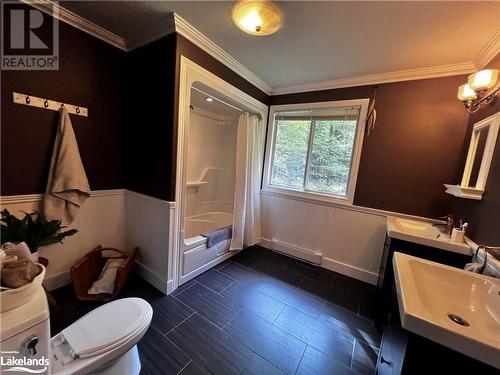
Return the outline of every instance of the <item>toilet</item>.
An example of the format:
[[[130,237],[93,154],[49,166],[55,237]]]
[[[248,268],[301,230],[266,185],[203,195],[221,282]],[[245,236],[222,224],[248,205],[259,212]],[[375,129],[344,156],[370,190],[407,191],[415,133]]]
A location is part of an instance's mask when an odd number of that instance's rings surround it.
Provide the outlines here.
[[[51,374],[64,375],[96,374],[103,375],[138,375],[141,368],[138,352],[136,345],[148,329],[152,319],[153,311],[149,303],[139,298],[124,298],[107,303],[93,310],[69,326],[53,337],[49,339],[50,326],[47,302],[42,287],[30,302],[12,310],[2,313],[2,351],[11,350],[17,358],[25,357],[40,361],[34,365],[30,363],[25,367],[31,370],[40,370],[47,364]],[[2,366],[4,372],[8,367]]]

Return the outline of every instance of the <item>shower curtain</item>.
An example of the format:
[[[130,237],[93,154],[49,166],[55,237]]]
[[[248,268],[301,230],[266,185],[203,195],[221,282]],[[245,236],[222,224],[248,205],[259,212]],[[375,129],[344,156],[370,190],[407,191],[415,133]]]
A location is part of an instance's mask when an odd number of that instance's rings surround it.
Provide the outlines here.
[[[257,243],[261,240],[260,180],[261,172],[261,121],[255,116],[246,113],[242,113],[239,118],[238,123],[237,137],[236,160],[235,192],[234,201],[232,236],[230,250],[239,250]]]

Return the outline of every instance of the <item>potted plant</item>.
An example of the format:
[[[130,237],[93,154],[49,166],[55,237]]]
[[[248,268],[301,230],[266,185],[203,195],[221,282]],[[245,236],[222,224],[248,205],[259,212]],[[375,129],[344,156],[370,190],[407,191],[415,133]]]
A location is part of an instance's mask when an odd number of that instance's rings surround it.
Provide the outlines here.
[[[64,239],[77,233],[76,229],[61,231],[66,227],[61,225],[61,220],[48,220],[41,214],[37,212],[28,213],[24,213],[25,215],[21,220],[13,215],[5,208],[1,213],[0,222],[0,240],[2,245],[7,242],[16,243],[25,242],[28,246],[34,261],[38,261],[38,251],[39,247],[46,246],[57,243],[62,243]]]

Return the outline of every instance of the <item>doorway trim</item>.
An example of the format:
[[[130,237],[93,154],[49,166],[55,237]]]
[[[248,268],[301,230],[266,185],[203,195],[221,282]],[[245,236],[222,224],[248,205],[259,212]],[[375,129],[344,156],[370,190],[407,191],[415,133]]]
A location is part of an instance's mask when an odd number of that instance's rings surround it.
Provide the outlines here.
[[[234,100],[249,111],[259,114],[262,121],[262,146],[265,140],[268,111],[268,106],[247,94],[185,57],[181,55],[180,60],[179,91],[177,134],[177,150],[175,196],[175,220],[173,234],[173,243],[172,254],[169,258],[169,280],[173,280],[171,291],[175,290],[180,284],[181,274],[181,256],[184,239],[184,226],[186,194],[187,143],[189,135],[188,126],[190,119],[191,88],[194,82],[199,82]],[[262,150],[261,158],[264,158],[264,150]]]

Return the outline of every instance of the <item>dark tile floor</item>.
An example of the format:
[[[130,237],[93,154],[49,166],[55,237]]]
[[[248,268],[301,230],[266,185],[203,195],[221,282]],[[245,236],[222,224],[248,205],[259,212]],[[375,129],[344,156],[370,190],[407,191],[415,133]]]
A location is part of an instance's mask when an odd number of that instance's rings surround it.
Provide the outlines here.
[[[372,286],[336,273],[313,266],[259,247],[252,247],[185,284],[169,296],[165,296],[137,276],[132,275],[120,297],[139,296],[149,301],[154,309],[153,321],[149,330],[139,344],[143,374],[257,374],[373,374],[381,338],[370,319],[375,290]],[[60,310],[51,314],[51,327],[53,335],[98,305],[76,300],[70,286],[53,292],[61,306]]]

